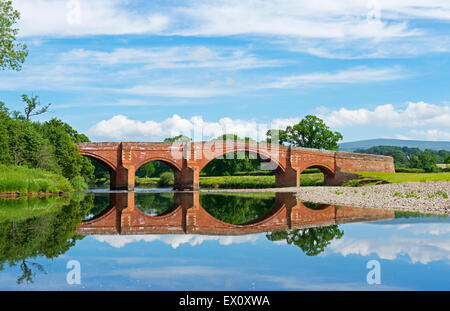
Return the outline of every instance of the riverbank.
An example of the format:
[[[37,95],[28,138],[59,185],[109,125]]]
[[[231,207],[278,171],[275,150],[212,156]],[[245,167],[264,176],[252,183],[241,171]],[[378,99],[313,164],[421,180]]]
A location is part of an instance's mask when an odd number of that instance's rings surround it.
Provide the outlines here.
[[[355,186],[370,185],[390,183],[422,182],[446,181],[450,182],[450,172],[430,173],[398,173],[376,172],[354,172],[361,177],[346,183],[345,186]],[[256,189],[275,188],[275,175],[267,176],[200,176],[200,187],[211,189]],[[321,186],[324,182],[324,178],[322,173],[300,174],[300,184],[302,187],[307,186]],[[142,178],[136,177],[136,186],[158,186],[159,177],[149,178]],[[165,186],[174,186],[172,181]]]
[[[39,169],[32,169],[20,166],[8,166],[0,164],[0,196],[5,197],[14,197],[23,195],[38,196],[42,196],[50,194],[58,194],[74,190],[69,180],[60,175]]]
[[[272,188],[276,187],[275,182],[275,175],[263,176],[258,176],[200,176],[200,188],[219,189],[259,189]],[[307,186],[318,186],[322,185],[324,181],[323,174],[319,173],[311,173],[307,174],[302,174],[300,177],[301,184]],[[136,177],[136,186],[158,186],[159,177],[151,178],[142,178]],[[168,186],[173,186],[173,181],[167,185]]]
[[[418,211],[424,213],[431,213],[450,214],[450,182],[444,181],[436,182],[418,182],[396,183],[371,186],[353,187],[305,187],[299,188],[296,195],[299,200],[318,203],[353,206],[357,207],[380,208],[398,210]]]

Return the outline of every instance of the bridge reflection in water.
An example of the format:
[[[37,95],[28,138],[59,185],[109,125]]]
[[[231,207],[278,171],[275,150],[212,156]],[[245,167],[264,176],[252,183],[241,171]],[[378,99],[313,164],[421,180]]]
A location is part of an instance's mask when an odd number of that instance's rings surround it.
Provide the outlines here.
[[[210,215],[200,204],[199,192],[185,193],[174,193],[174,203],[172,208],[164,214],[156,216],[149,216],[138,208],[135,203],[135,192],[126,193],[110,193],[110,206],[102,215],[81,223],[77,229],[77,233],[82,235],[99,234],[196,234],[219,235],[241,235],[253,233],[319,227],[355,222],[361,222],[391,219],[395,218],[394,211],[389,210],[366,208],[359,208],[347,206],[323,205],[311,208],[296,199],[293,193],[276,193],[274,205],[266,214],[246,223],[237,225],[224,222]]]

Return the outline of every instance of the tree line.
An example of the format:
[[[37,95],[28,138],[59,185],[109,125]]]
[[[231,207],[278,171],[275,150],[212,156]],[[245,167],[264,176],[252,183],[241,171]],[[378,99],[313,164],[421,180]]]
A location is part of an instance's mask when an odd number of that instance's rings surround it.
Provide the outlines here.
[[[41,107],[38,96],[30,97],[26,95],[22,95],[23,102],[25,103],[24,112],[10,111],[3,102],[0,102],[0,164],[24,166],[31,168],[40,168],[63,176],[67,178],[75,189],[85,189],[87,186],[86,182],[94,179],[94,167],[90,160],[79,154],[76,143],[85,142],[89,142],[88,137],[83,134],[80,134],[68,124],[55,118],[45,122],[35,122],[30,119],[33,116],[41,114],[48,110],[49,104]]]
[[[438,163],[445,164],[450,164],[450,151],[444,150],[429,150],[431,149],[422,150],[415,148],[392,146],[376,146],[366,149],[358,149],[353,152],[380,155],[393,156],[395,168],[400,170],[405,168],[418,169],[424,170],[426,172],[436,172],[439,170],[436,164]]]

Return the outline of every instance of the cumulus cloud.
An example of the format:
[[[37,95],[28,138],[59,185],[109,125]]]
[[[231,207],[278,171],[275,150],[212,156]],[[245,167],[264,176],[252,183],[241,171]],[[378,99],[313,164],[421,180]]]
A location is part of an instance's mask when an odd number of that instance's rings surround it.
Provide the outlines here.
[[[380,238],[368,240],[343,237],[342,239],[333,241],[328,248],[333,252],[342,254],[344,256],[355,254],[363,256],[368,256],[372,254],[377,254],[381,259],[394,260],[399,256],[408,255],[412,263],[418,263],[426,264],[433,261],[450,260],[450,241],[447,239],[435,239],[414,237],[414,238],[395,237],[385,238]]]
[[[202,116],[197,116],[187,119],[175,114],[171,117],[159,122],[151,120],[146,121],[132,120],[123,115],[117,115],[107,120],[100,121],[88,130],[88,134],[95,140],[123,140],[146,141],[158,141],[181,134],[192,137],[197,141],[205,140],[229,133],[234,133],[241,137],[250,137],[258,141],[265,140],[267,129],[284,129],[289,125],[293,125],[299,122],[303,117],[283,118],[277,118],[265,123],[259,123],[254,120],[231,119],[227,117],[214,121],[204,121]],[[450,125],[450,108],[449,104],[436,105],[423,102],[411,103],[406,103],[406,109],[397,108],[390,104],[378,106],[372,110],[364,108],[354,110],[343,108],[336,110],[329,110],[323,107],[318,109],[318,116],[323,119],[326,124],[332,128],[341,128],[355,126],[362,126],[399,128],[422,127],[422,130],[416,129],[408,130],[403,134],[397,134],[396,138],[407,139],[450,140],[450,132],[446,130]],[[436,127],[440,126],[444,129],[426,129],[431,126]]]
[[[196,116],[189,119],[183,118],[176,114],[160,122],[152,121],[143,121],[131,120],[123,115],[117,115],[108,120],[104,120],[96,124],[88,130],[88,134],[95,139],[129,140],[160,141],[168,137],[172,137],[181,134],[190,137],[195,137],[195,140],[202,140],[217,137],[223,134],[232,133],[236,134],[240,137],[250,137],[259,140],[265,139],[267,130],[270,129],[269,124],[261,124],[254,121],[226,118],[222,118],[215,122],[205,122],[201,116]],[[277,119],[273,124],[279,126],[292,122],[296,119]]]
[[[187,235],[95,235],[93,236],[97,241],[106,243],[115,248],[122,248],[128,244],[142,241],[150,243],[156,241],[160,241],[170,246],[175,249],[176,248],[183,244],[188,244],[191,246],[201,245],[204,241],[216,241],[221,245],[227,245],[245,243],[253,243],[258,239],[258,235],[230,236],[219,236],[197,235],[185,234]]]
[[[436,126],[450,127],[450,104],[437,105],[424,102],[408,102],[403,110],[395,107],[391,104],[381,105],[376,107],[372,110],[364,108],[358,109],[353,109],[341,108],[337,110],[328,110],[324,108],[320,109],[320,117],[324,119],[325,123],[333,127],[342,127],[358,125],[389,126],[387,127]]]
[[[407,136],[403,136],[404,139],[420,139],[434,141],[444,140],[445,141],[450,141],[450,130],[446,131],[444,131],[436,129],[430,129],[426,130],[411,130]]]

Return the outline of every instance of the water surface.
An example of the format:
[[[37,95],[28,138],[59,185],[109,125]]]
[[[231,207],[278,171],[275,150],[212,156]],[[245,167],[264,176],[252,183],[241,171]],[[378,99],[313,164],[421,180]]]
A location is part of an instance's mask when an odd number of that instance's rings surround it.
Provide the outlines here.
[[[292,193],[178,193],[148,189],[134,193],[99,191],[75,194],[67,197],[7,199],[0,199],[0,290],[275,290],[450,290],[450,225],[448,217],[389,211],[380,209],[364,209],[352,207],[313,204],[296,201]],[[367,276],[374,266],[367,266],[372,259],[379,263],[380,284],[368,284]],[[73,261],[80,263],[80,284],[68,284],[67,277],[73,269]]]

